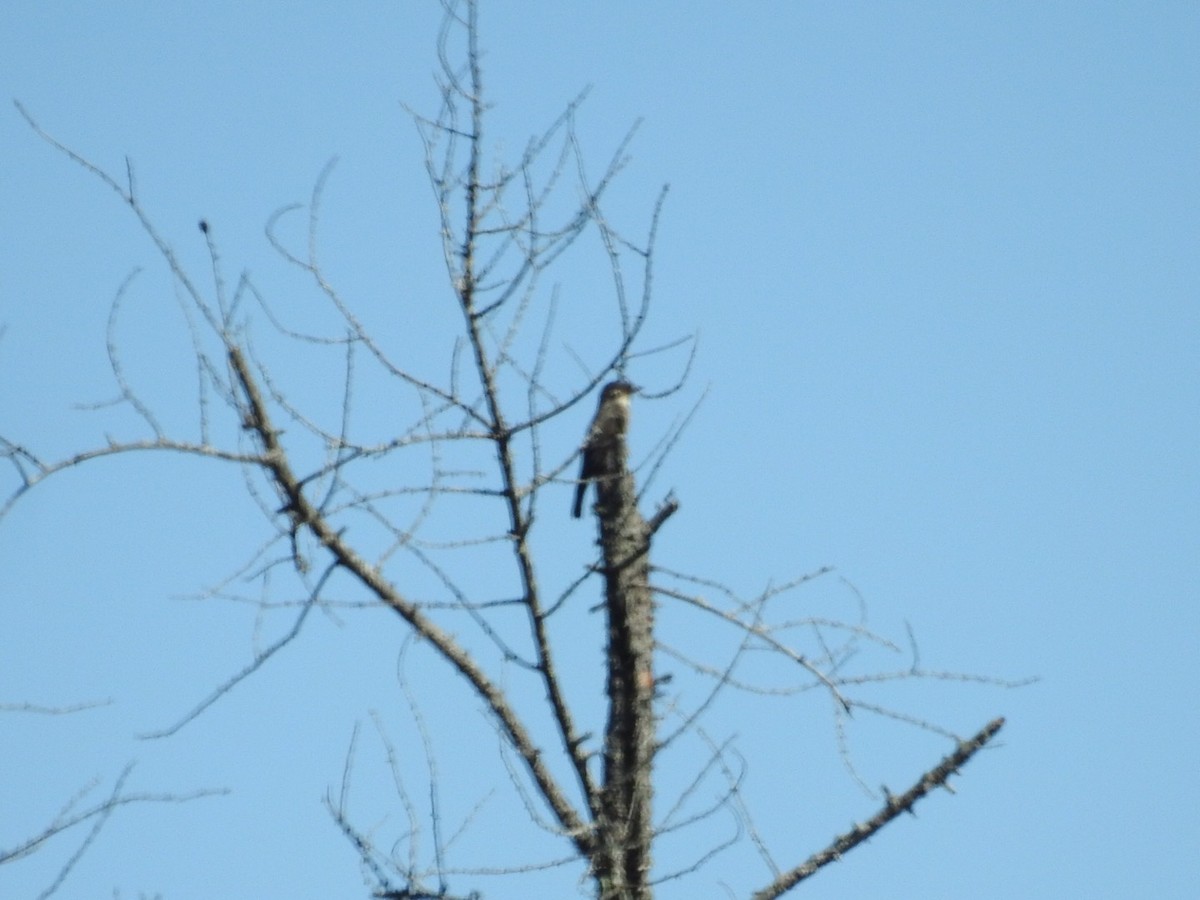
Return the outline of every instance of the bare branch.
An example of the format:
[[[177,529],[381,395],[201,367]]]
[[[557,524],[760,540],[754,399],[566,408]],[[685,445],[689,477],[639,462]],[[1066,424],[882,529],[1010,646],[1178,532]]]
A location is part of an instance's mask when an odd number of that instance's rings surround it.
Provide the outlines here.
[[[939,764],[922,775],[910,789],[900,796],[888,795],[886,804],[873,817],[834,839],[828,847],[812,856],[803,863],[782,874],[770,884],[753,895],[754,900],[771,900],[782,895],[826,865],[839,859],[847,852],[867,840],[888,823],[903,813],[912,813],[915,804],[938,786],[947,786],[947,780],[992,739],[1005,723],[1004,718],[998,718],[989,723],[968,741],[960,742],[954,752],[945,757]]]
[[[173,725],[159,731],[150,732],[140,736],[145,739],[155,739],[168,737],[176,733],[259,669],[272,657],[297,637],[304,623],[319,597],[320,590],[335,570],[335,566],[330,565],[319,580],[317,586],[304,604],[291,629],[265,650],[257,655],[247,666],[215,689],[200,703]]]
[[[64,715],[111,705],[113,701],[110,699],[104,700],[88,701],[62,706],[50,706],[27,703],[0,703],[0,712],[24,712],[49,715]]]
[[[113,812],[119,807],[140,803],[181,803],[201,798],[228,794],[227,790],[204,789],[185,794],[167,793],[124,793],[124,787],[134,767],[130,762],[117,778],[107,799],[81,810],[73,811],[80,800],[96,786],[91,785],[72,798],[55,819],[40,832],[15,847],[0,851],[0,865],[12,862],[35,852],[55,837],[89,821],[93,823],[84,839],[61,868],[54,881],[40,896],[48,897],[57,891],[78,861],[94,841]]]

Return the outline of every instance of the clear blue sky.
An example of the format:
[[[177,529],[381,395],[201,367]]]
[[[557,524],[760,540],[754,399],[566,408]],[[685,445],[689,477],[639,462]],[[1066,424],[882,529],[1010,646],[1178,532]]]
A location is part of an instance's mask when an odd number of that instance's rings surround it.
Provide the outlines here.
[[[494,105],[492,146],[515,153],[585,85],[594,86],[578,130],[594,172],[636,118],[644,120],[608,215],[631,232],[643,227],[657,188],[672,185],[661,229],[651,334],[657,341],[696,331],[701,343],[693,384],[685,397],[640,405],[634,446],[644,451],[705,387],[710,394],[650,499],[673,488],[684,506],[655,547],[659,564],[721,580],[746,593],[829,563],[857,587],[880,632],[902,636],[910,622],[928,667],[1041,681],[1022,690],[921,684],[881,696],[966,735],[997,714],[1009,720],[998,747],[982,754],[942,793],[814,879],[799,897],[1195,897],[1200,888],[1200,5],[1189,3],[483,3],[484,76]],[[0,703],[113,703],[67,718],[0,714],[0,848],[46,823],[93,776],[109,789],[122,766],[135,792],[230,788],[231,794],[180,806],[136,806],[118,812],[60,892],[63,897],[365,897],[354,855],[320,801],[337,786],[350,735],[363,722],[356,783],[360,826],[394,838],[403,825],[368,712],[377,709],[408,765],[421,772],[418,742],[396,683],[399,624],[379,612],[313,619],[299,642],[175,739],[140,741],[135,735],[167,725],[279,634],[285,620],[252,609],[180,599],[225,575],[261,531],[234,470],[166,459],[111,461],[49,482],[0,523]],[[302,282],[267,249],[262,225],[281,206],[305,198],[331,156],[324,246],[330,269],[397,347],[416,325],[448,318],[432,200],[415,131],[400,104],[433,112],[437,4],[5,4],[0,8],[0,97],[19,99],[43,126],[100,165],[120,173],[133,160],[141,198],[186,263],[204,274],[198,219],[212,222],[231,278],[244,268],[280,303]],[[35,137],[10,105],[0,108],[0,428],[50,457],[102,439],[130,420],[77,409],[110,398],[103,333],[112,295],[133,267],[144,267],[119,329],[133,378],[168,409],[172,389],[188,392],[187,345],[153,247],[115,196]],[[749,704],[716,737],[741,733],[753,798],[780,862],[795,862],[875,809],[838,764],[828,704]],[[461,686],[411,674],[429,659],[416,647],[408,661],[411,676],[425,689],[444,770],[495,756],[495,740]],[[854,722],[850,737],[869,785],[894,791],[949,748],[875,721]],[[661,897],[739,896],[768,878],[747,844]],[[594,240],[562,259],[565,329],[608,299]],[[486,843],[505,816],[521,816],[498,799],[456,848],[455,864],[520,862],[544,853]],[[36,897],[75,845],[78,834],[0,872],[0,897]],[[590,526],[565,520],[544,538],[563,571],[579,572],[591,550]],[[488,898],[571,895],[572,880],[488,885]],[[446,783],[448,831],[480,796],[477,783]],[[838,595],[836,586],[797,596],[798,614]],[[687,858],[685,844],[666,845],[660,863]]]

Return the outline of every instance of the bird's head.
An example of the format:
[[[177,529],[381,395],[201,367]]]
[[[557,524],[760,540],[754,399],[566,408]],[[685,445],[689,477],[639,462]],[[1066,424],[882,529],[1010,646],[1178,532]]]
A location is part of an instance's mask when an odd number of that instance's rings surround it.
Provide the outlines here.
[[[637,392],[638,388],[630,382],[621,380],[608,383],[603,389],[601,396],[601,404],[611,400],[619,400],[628,403],[628,398]]]

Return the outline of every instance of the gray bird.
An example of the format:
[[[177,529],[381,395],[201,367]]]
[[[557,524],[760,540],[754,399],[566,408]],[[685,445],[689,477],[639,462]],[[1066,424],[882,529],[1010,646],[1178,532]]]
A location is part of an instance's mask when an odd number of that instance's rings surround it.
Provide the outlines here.
[[[628,381],[619,380],[607,384],[602,390],[596,414],[589,428],[582,450],[581,469],[574,499],[573,518],[581,517],[584,498],[588,484],[602,477],[613,475],[618,464],[616,451],[622,443],[628,428],[630,413],[630,398],[638,389]]]

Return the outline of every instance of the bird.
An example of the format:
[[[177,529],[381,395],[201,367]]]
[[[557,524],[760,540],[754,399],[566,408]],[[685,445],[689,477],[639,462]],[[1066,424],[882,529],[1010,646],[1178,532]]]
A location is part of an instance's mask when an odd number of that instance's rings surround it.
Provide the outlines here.
[[[638,389],[626,380],[618,380],[609,383],[602,389],[596,413],[588,430],[582,449],[581,469],[575,493],[572,513],[574,518],[581,518],[584,498],[589,483],[605,476],[613,475],[618,465],[617,450],[623,442],[628,427],[630,415],[630,398]]]

